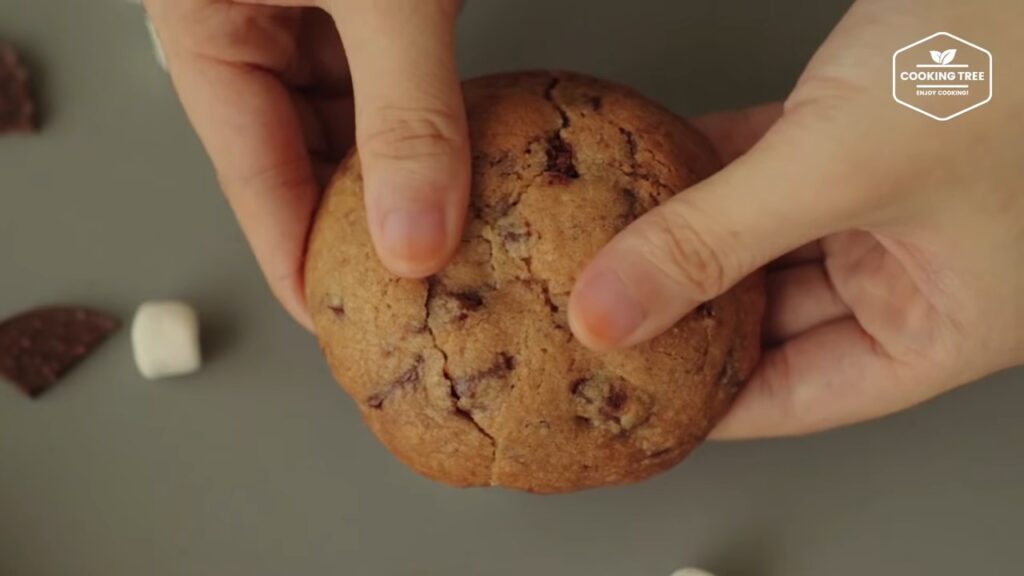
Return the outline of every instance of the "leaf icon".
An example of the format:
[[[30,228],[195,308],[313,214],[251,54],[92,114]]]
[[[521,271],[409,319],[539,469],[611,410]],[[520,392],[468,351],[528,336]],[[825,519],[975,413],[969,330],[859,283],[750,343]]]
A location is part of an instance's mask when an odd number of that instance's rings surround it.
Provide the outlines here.
[[[943,53],[935,50],[931,50],[930,53],[933,60],[936,64],[942,64]]]
[[[954,60],[957,50],[955,49],[949,49],[941,53],[941,64],[945,65],[950,63]]]

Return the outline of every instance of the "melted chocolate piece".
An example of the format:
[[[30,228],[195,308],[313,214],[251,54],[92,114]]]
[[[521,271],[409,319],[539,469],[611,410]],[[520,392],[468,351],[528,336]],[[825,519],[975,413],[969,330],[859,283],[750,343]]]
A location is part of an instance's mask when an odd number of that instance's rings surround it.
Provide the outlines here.
[[[560,133],[556,133],[547,140],[547,162],[546,171],[561,178],[570,179],[575,179],[580,176],[575,165],[571,146],[563,139]]]
[[[496,378],[503,378],[515,368],[515,358],[507,353],[501,352],[491,366],[480,372],[461,377],[456,377],[452,379],[454,392],[459,399],[474,396],[480,383],[486,380]]]
[[[381,409],[388,398],[395,393],[405,389],[410,388],[420,383],[421,379],[421,375],[420,370],[423,363],[423,357],[417,357],[412,366],[383,388],[366,399],[366,403],[370,408],[377,409]]]
[[[46,392],[66,373],[78,363],[92,353],[95,348],[119,328],[120,322],[115,318],[102,312],[76,307],[51,307],[29,311],[0,323],[0,375],[10,380],[29,396],[35,398]]]

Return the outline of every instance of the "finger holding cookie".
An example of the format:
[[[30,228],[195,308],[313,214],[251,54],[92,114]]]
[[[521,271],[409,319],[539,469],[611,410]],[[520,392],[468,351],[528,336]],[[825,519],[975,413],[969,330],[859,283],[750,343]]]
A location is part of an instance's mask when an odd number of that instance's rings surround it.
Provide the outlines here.
[[[1004,99],[946,124],[910,113],[894,103],[887,84],[879,83],[877,63],[891,59],[891,48],[905,40],[906,23],[924,17],[919,3],[864,0],[857,2],[814,57],[784,106],[715,114],[698,122],[731,165],[641,218],[610,242],[578,277],[569,307],[574,334],[585,344],[602,351],[633,346],[662,332],[702,302],[719,294],[754,270],[770,264],[764,341],[771,347],[730,413],[716,429],[717,438],[737,438],[802,434],[879,417],[911,406],[974,379],[1024,361],[1024,336],[1020,329],[1024,275],[1020,263],[1024,206],[1012,184],[1024,178],[1019,155],[1023,139],[1015,125],[1024,101],[1010,86],[1024,76],[1019,62],[1004,65]],[[1011,19],[981,10],[964,11],[951,1],[929,4],[928,16],[940,29],[955,21],[958,30],[985,30],[993,52],[1013,52],[1012,31],[993,33]]]

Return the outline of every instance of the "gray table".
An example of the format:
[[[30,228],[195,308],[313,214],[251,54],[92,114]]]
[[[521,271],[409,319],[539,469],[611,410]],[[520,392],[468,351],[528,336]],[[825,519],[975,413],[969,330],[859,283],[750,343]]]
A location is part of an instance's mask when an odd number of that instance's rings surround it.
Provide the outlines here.
[[[333,385],[312,338],[291,323],[269,295],[163,73],[152,63],[139,9],[115,0],[0,0],[0,35],[24,46],[41,77],[47,123],[39,137],[0,140],[0,316],[37,304],[65,301],[98,305],[128,317],[140,299],[181,296],[197,304],[206,323],[207,367],[194,377],[163,383],[144,383],[134,370],[124,331],[41,402],[30,402],[6,385],[0,387],[0,575],[18,576],[366,574],[371,575],[666,575],[683,564],[703,565],[726,575],[1019,574],[1024,504],[1024,372],[1007,372],[893,418],[809,438],[706,446],[679,468],[643,484],[560,497],[540,497],[494,490],[457,491],[422,480],[394,461],[363,426],[351,402]],[[470,1],[461,29],[461,63],[465,74],[526,67],[575,68],[630,83],[686,114],[782,96],[845,7],[844,1],[532,2]]]

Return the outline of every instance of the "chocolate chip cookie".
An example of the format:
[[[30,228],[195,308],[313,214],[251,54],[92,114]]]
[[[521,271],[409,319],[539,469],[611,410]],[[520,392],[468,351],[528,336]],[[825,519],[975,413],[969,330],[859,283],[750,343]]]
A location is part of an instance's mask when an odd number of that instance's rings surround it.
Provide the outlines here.
[[[625,87],[569,73],[516,73],[469,80],[464,87],[473,151],[471,204],[462,244],[451,265],[427,280],[400,279],[386,271],[375,256],[367,226],[359,156],[349,156],[324,196],[310,240],[306,268],[308,302],[324,353],[337,379],[358,404],[372,430],[403,462],[429,477],[458,486],[502,486],[538,492],[559,492],[636,481],[675,465],[703,440],[751,372],[759,356],[759,333],[764,301],[762,278],[758,274],[693,312],[661,336],[629,350],[595,354],[578,343],[567,328],[567,300],[577,274],[602,245],[640,215],[714,172],[720,164],[706,139],[678,117]]]

